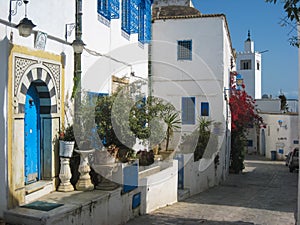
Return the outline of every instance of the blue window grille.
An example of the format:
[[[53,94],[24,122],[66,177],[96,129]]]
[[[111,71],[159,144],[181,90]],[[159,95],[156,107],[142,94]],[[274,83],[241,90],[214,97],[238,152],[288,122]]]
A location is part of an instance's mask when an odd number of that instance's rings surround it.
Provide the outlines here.
[[[201,102],[201,116],[209,116],[209,103],[207,102]]]
[[[152,13],[151,9],[151,5],[153,1],[151,0],[146,0],[145,3],[145,12],[144,29],[144,33],[145,37],[144,35],[145,42],[147,42],[148,43],[151,39],[151,26],[152,22],[151,24],[152,17],[151,13]]]
[[[138,41],[142,43],[144,43],[145,37],[145,28],[144,30],[145,24],[144,25],[145,21],[145,0],[141,0],[140,4],[139,5],[139,18],[138,35]]]
[[[192,60],[192,40],[180,40],[182,41],[178,41],[177,54],[177,59],[180,60]]]
[[[112,19],[111,18],[110,13],[111,15],[111,9],[110,0],[98,0],[97,8],[97,12],[102,16],[108,20]]]
[[[139,25],[139,2],[142,0],[130,0],[130,31],[131,34],[136,33],[138,33]]]
[[[121,26],[122,30],[128,34],[130,34],[130,9],[131,3],[130,5],[131,0],[125,0],[125,1],[123,0],[122,3],[122,19]]]
[[[182,124],[195,124],[195,97],[182,97]]]
[[[100,16],[99,18],[101,18],[98,20],[108,26],[110,25],[111,18],[112,19],[117,19],[119,18],[120,2],[119,0],[98,0],[97,5],[97,11]]]
[[[120,12],[120,1],[118,0],[110,0],[111,2],[111,19],[119,19],[120,15],[119,10]]]

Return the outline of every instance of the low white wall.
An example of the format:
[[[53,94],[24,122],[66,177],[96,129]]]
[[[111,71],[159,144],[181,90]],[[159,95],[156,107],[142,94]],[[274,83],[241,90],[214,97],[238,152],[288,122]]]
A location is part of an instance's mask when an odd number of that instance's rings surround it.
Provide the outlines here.
[[[150,212],[157,209],[177,202],[177,198],[178,176],[178,161],[173,159],[171,166],[151,175],[144,177],[139,180],[139,186],[143,189],[142,193],[141,212],[142,214]]]
[[[210,162],[206,159],[201,159],[198,161],[194,162],[194,157],[190,154],[183,154],[184,156],[184,189],[189,189],[190,195],[191,196],[197,194],[217,185],[221,182],[222,178],[222,162],[220,158],[220,163],[217,167],[217,169],[215,169],[215,164],[213,158]],[[203,170],[199,168],[201,168],[206,168]],[[204,164],[206,165],[204,167],[203,164]],[[202,165],[200,165],[201,162]]]

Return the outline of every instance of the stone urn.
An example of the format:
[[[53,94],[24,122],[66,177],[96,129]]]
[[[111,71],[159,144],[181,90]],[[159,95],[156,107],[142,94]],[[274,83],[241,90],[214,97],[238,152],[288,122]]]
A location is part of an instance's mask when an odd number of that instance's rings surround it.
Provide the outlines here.
[[[95,149],[91,149],[87,150],[76,150],[74,151],[80,154],[80,164],[78,170],[80,174],[79,180],[77,181],[76,185],[76,189],[79,191],[89,191],[94,189],[94,186],[91,181],[91,176],[90,178],[89,172],[91,171],[89,163],[88,156],[95,152]]]
[[[91,162],[91,167],[94,169],[97,174],[97,179],[98,183],[95,188],[99,190],[112,190],[116,189],[119,185],[113,181],[113,173],[117,172],[118,168],[115,157],[110,154],[104,147],[102,150],[96,150],[94,153],[94,159],[92,163]]]

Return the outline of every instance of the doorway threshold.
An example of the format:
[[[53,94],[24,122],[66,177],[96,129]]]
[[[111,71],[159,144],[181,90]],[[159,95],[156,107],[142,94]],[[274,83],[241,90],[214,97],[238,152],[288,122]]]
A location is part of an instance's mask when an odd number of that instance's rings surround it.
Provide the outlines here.
[[[45,195],[50,193],[50,192],[54,191],[54,186],[53,181],[46,180],[42,180],[25,186],[25,204],[27,204],[34,201],[39,198]]]

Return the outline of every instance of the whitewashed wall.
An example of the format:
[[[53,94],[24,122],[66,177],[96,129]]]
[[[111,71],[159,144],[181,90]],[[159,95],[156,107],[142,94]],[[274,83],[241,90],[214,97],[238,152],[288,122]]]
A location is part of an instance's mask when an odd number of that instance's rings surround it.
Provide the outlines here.
[[[181,112],[181,98],[191,96],[196,98],[196,119],[200,114],[200,106],[201,102],[209,102],[210,116],[207,118],[216,122],[222,122],[223,132],[219,138],[218,149],[215,151],[221,151],[220,157],[220,161],[225,162],[226,141],[225,128],[227,114],[226,113],[226,103],[224,99],[224,88],[229,89],[230,59],[232,55],[230,41],[225,21],[223,17],[206,17],[182,19],[173,19],[155,20],[153,24],[153,40],[151,50],[152,76],[153,95],[163,98],[170,102]],[[192,52],[193,50],[192,60],[177,60],[177,40],[192,40]],[[181,125],[181,134],[190,132],[195,129],[197,123],[197,119],[194,125]]]
[[[209,161],[208,165],[206,159],[201,159],[195,162],[192,154],[183,154],[184,158],[184,189],[188,189],[190,196],[200,193],[214,186],[219,185],[222,179],[223,174],[224,170],[224,161],[220,161],[219,164],[211,163]],[[225,156],[220,156],[221,159]],[[221,153],[224,154],[224,152]]]
[[[228,81],[229,71],[229,54],[228,38],[224,38],[225,32],[223,25],[223,19],[218,18],[204,18],[168,20],[156,20],[153,26],[152,63],[152,70],[154,95],[163,96],[171,100],[174,105],[177,109],[181,110],[181,96],[193,96],[197,97],[197,106],[196,104],[197,116],[200,108],[198,104],[202,101],[210,101],[210,117],[216,121],[224,122],[225,112],[225,108],[223,92],[224,82]],[[192,40],[193,44],[193,60],[177,61],[177,40]],[[184,130],[192,130],[188,125],[183,127]],[[211,29],[218,27],[222,29]],[[196,31],[193,27],[197,27]]]
[[[143,187],[142,195],[141,212],[142,214],[149,213],[157,209],[177,202],[177,195],[178,173],[178,160],[173,160],[170,166],[160,171],[142,178],[139,181],[139,186]]]
[[[299,140],[298,131],[298,114],[259,114],[267,125],[267,127],[263,129],[265,130],[266,150],[266,158],[271,159],[271,151],[277,151],[277,159],[281,160],[285,158],[284,155],[291,151],[295,147],[294,140]],[[282,127],[279,127],[278,120],[283,120]],[[284,150],[283,154],[278,154],[278,149],[282,149]],[[286,130],[285,125],[287,128]]]

